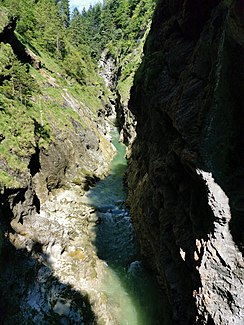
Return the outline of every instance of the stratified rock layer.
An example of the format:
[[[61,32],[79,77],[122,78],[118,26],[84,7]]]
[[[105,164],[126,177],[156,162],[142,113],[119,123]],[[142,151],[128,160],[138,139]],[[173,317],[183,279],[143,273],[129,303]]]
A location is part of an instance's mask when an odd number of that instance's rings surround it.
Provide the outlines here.
[[[179,1],[160,1],[156,10],[151,30],[144,49],[145,56],[141,66],[136,75],[129,107],[137,120],[137,138],[133,145],[128,174],[129,202],[134,224],[141,243],[142,254],[157,274],[161,285],[167,296],[172,309],[172,319],[175,324],[243,324],[244,315],[243,311],[244,303],[241,291],[244,280],[244,268],[241,251],[243,250],[243,183],[244,179],[243,164],[243,137],[241,131],[243,127],[243,30],[238,16],[243,10],[241,1],[228,2],[224,1]]]

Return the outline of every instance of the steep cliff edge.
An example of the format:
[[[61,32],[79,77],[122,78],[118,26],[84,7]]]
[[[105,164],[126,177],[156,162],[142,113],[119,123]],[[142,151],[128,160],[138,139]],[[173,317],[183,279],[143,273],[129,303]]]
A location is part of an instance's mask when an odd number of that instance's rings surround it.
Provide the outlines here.
[[[94,324],[97,316],[101,321],[110,317],[110,312],[104,308],[101,302],[104,298],[97,287],[102,280],[96,281],[104,275],[105,265],[97,258],[88,233],[88,227],[96,223],[95,211],[81,203],[81,197],[93,183],[107,174],[110,162],[115,152],[108,135],[110,125],[105,116],[100,114],[107,102],[107,93],[103,81],[96,73],[88,56],[85,69],[89,70],[89,74],[78,82],[76,78],[69,76],[61,63],[31,39],[27,39],[15,32],[16,20],[12,18],[8,10],[0,5],[0,195],[0,244],[1,252],[0,287],[2,294],[0,301],[0,324],[46,324],[55,323]]]
[[[25,39],[15,32],[16,24],[16,19],[8,17],[9,13],[6,8],[1,7],[0,12],[3,26],[0,31],[0,54],[1,58],[0,75],[0,114],[1,118],[0,131],[0,187],[2,195],[6,189],[26,188],[31,178],[36,179],[36,183],[42,184],[42,190],[39,196],[47,197],[48,193],[57,188],[74,184],[86,186],[89,177],[102,177],[108,168],[113,150],[107,134],[109,127],[106,117],[98,113],[106,104],[107,99],[105,86],[102,79],[96,74],[94,66],[89,66],[90,62],[86,63],[91,72],[82,82],[70,77],[66,72],[62,64],[57,61],[32,40]]]
[[[244,317],[243,310],[244,302],[241,290],[244,281],[243,248],[243,224],[244,200],[243,183],[244,179],[243,164],[243,93],[243,31],[240,19],[243,11],[242,1],[200,1],[159,1],[154,17],[151,30],[145,45],[143,62],[136,74],[129,107],[137,120],[137,137],[133,145],[128,173],[129,203],[134,224],[141,243],[142,254],[158,276],[159,281],[171,305],[173,323],[178,324],[242,324]]]

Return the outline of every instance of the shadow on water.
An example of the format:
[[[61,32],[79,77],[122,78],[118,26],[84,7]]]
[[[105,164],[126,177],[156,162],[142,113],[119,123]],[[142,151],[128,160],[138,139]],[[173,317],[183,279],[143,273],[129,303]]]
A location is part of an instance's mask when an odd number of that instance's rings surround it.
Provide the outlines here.
[[[116,275],[116,280],[108,281],[104,284],[106,293],[111,296],[110,299],[118,299],[118,304],[120,304],[122,318],[118,320],[119,324],[138,325],[153,325],[162,324],[161,308],[160,295],[155,279],[147,272],[139,258],[139,251],[128,211],[125,205],[127,194],[123,184],[123,178],[127,165],[125,157],[126,147],[118,141],[119,136],[116,128],[112,135],[113,143],[117,150],[117,153],[112,162],[109,176],[97,183],[87,194],[90,205],[96,209],[97,217],[97,224],[93,230],[95,233],[95,244],[97,251],[98,257],[106,262],[108,266]],[[124,294],[129,297],[128,302],[120,303],[118,290],[125,291],[120,295]],[[119,285],[115,282],[117,281],[121,284]],[[129,303],[131,306],[124,305]]]

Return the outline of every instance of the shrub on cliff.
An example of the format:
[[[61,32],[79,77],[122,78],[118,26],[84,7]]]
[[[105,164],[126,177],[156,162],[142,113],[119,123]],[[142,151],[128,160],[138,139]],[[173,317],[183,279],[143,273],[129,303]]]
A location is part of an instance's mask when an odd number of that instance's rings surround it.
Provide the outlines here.
[[[18,60],[9,44],[0,43],[0,91],[4,93],[6,97],[18,99],[22,102],[27,103],[31,96],[33,92],[37,90],[37,85],[32,77],[28,72],[29,69],[27,64],[23,64]]]

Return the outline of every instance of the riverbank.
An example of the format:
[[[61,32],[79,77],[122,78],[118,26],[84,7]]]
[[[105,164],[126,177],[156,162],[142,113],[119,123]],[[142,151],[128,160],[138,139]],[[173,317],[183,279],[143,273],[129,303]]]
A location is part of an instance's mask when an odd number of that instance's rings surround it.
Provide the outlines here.
[[[115,128],[112,133],[113,137],[113,143],[118,151],[111,165],[110,174],[85,193],[76,185],[69,189],[60,189],[49,195],[49,199],[41,205],[39,213],[24,217],[24,226],[16,225],[16,232],[9,235],[11,254],[11,260],[6,260],[2,267],[0,287],[6,299],[2,303],[4,314],[4,324],[21,324],[25,323],[44,324],[56,323],[61,324],[135,325],[152,325],[161,324],[160,298],[155,280],[146,272],[140,260],[134,232],[127,209],[124,204],[127,195],[123,183],[123,176],[126,169],[125,146],[119,142],[119,133]],[[10,296],[8,288],[12,288]]]
[[[25,223],[25,233],[11,235],[10,240],[17,250],[11,262],[11,267],[2,270],[1,288],[3,292],[10,287],[14,288],[11,296],[7,294],[5,304],[14,308],[7,316],[6,324],[22,323],[29,323],[32,319],[35,324],[51,324],[47,321],[53,318],[61,323],[69,324],[73,322],[81,324],[83,320],[88,324],[94,324],[96,319],[99,319],[98,324],[113,324],[111,311],[106,302],[107,298],[100,288],[107,270],[106,264],[98,258],[88,232],[88,227],[94,225],[97,220],[94,210],[81,203],[81,198],[78,193],[73,190],[65,190],[52,197],[42,208],[39,214]],[[86,315],[90,310],[92,310],[91,315]],[[20,305],[16,311],[15,305]]]

